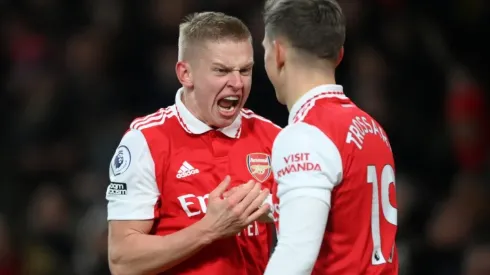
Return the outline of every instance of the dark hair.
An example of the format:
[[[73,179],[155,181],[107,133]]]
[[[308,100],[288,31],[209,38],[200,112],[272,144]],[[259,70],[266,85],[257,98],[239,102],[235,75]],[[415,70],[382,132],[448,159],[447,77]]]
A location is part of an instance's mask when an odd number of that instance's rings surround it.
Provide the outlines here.
[[[339,4],[334,0],[267,0],[264,9],[264,19],[266,34],[271,39],[279,36],[287,39],[291,46],[314,57],[329,60],[336,60],[343,45],[345,40],[345,19]]]

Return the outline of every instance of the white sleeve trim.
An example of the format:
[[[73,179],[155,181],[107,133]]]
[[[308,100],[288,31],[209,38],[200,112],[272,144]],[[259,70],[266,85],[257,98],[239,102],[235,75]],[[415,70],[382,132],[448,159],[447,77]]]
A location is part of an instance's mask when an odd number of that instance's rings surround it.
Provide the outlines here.
[[[110,164],[109,175],[111,183],[107,189],[106,196],[108,203],[108,220],[146,220],[154,218],[155,205],[160,195],[155,176],[155,167],[154,162],[144,135],[138,130],[131,130],[125,134],[120,143]]]
[[[296,275],[311,274],[319,252],[324,235],[329,213],[332,190],[341,182],[343,171],[341,155],[335,143],[319,129],[306,123],[301,122],[288,126],[279,134],[274,143],[272,153],[272,168],[278,184],[279,212],[279,228],[278,243],[266,270],[266,275]]]

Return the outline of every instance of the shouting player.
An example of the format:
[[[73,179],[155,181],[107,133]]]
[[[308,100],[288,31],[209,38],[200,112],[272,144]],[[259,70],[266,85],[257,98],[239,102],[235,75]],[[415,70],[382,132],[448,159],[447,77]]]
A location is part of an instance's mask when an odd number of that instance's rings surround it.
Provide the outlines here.
[[[273,144],[272,166],[278,185],[277,195],[280,209],[278,243],[266,270],[266,275],[301,275],[305,274],[338,275],[393,275],[398,273],[397,253],[395,247],[395,238],[397,227],[397,214],[395,194],[395,168],[391,148],[385,132],[376,120],[356,106],[344,93],[342,86],[335,83],[335,69],[343,55],[343,45],[345,38],[345,21],[339,5],[333,0],[276,0],[266,2],[264,15],[265,27],[265,36],[264,40],[266,71],[275,89],[278,101],[286,105],[290,112],[288,126],[280,132]]]
[[[272,143],[280,129],[272,123],[248,110],[242,109],[250,93],[253,61],[253,51],[250,31],[239,19],[217,12],[206,12],[192,15],[180,26],[179,51],[176,74],[183,87],[176,92],[175,104],[147,116],[135,119],[122,139],[110,165],[110,185],[107,190],[109,230],[109,261],[112,274],[220,274],[247,275],[263,274],[270,254],[271,234],[268,225],[255,221],[269,212],[269,204],[263,204],[272,186],[271,157]]]

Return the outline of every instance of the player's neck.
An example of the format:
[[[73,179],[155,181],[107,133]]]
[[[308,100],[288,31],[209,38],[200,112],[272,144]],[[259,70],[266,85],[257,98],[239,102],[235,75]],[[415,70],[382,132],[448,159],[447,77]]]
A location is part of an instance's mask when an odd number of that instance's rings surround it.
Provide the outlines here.
[[[190,92],[184,88],[184,89],[181,95],[181,100],[183,104],[192,115],[201,121],[209,125],[204,119],[202,115],[200,114],[202,113],[197,102],[193,96],[193,93]]]
[[[305,94],[312,89],[316,87],[321,85],[332,84],[336,84],[334,70],[310,70],[301,69],[297,70],[291,70],[288,75],[286,79],[287,83],[284,87],[285,102],[288,109],[290,111],[293,105]]]

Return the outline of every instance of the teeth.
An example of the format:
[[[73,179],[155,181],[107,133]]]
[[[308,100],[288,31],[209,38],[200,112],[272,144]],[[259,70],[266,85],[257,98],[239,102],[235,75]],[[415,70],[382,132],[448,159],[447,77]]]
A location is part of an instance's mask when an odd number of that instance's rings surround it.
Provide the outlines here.
[[[238,101],[239,99],[239,97],[237,96],[228,96],[223,99],[234,101]]]
[[[218,106],[221,110],[226,111],[233,111],[235,108],[235,106],[226,107]]]

